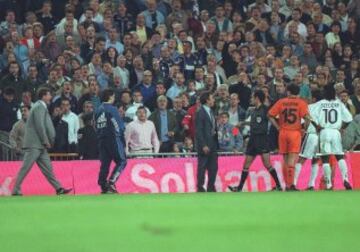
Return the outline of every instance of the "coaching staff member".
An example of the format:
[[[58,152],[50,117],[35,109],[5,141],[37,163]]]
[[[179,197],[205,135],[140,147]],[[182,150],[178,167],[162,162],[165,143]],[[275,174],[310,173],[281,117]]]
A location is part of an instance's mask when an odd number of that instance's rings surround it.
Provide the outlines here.
[[[110,89],[105,89],[101,96],[101,101],[102,103],[97,110],[95,114],[95,122],[99,151],[99,155],[101,164],[98,182],[103,193],[117,193],[115,184],[126,165],[127,164],[125,150],[125,142],[124,137],[125,125],[118,112],[116,107],[113,104],[115,100],[115,92]],[[115,166],[109,180],[108,179],[111,161],[115,161]]]
[[[50,104],[52,97],[49,89],[45,88],[40,88],[38,92],[38,101],[35,103],[30,111],[30,114],[25,125],[25,132],[23,146],[24,151],[25,151],[23,164],[18,174],[12,193],[14,195],[22,196],[20,188],[23,181],[35,162],[36,162],[48,181],[55,189],[57,194],[67,194],[73,189],[64,189],[57,180],[54,175],[49,155],[47,150],[53,146],[55,141],[55,130],[47,106]]]
[[[269,172],[273,179],[276,185],[273,189],[274,190],[282,191],[282,189],[275,169],[271,166],[270,157],[270,153],[268,131],[269,121],[267,116],[268,108],[264,105],[265,97],[265,93],[261,90],[256,90],[252,98],[255,108],[251,115],[250,126],[250,136],[246,151],[246,155],[245,162],[243,168],[239,185],[236,187],[228,187],[231,191],[235,192],[242,191],[245,182],[248,176],[250,167],[257,155],[261,155],[262,160],[263,164]]]
[[[218,167],[218,158],[217,154],[218,144],[218,140],[216,122],[213,112],[211,108],[214,106],[215,100],[213,96],[210,92],[205,92],[201,94],[200,99],[201,106],[200,107],[196,114],[195,121],[196,128],[195,137],[196,146],[198,154],[197,186],[197,192],[205,192],[204,185],[205,177],[205,173],[207,169],[208,172],[208,179],[207,192],[216,192],[215,187],[215,183]]]

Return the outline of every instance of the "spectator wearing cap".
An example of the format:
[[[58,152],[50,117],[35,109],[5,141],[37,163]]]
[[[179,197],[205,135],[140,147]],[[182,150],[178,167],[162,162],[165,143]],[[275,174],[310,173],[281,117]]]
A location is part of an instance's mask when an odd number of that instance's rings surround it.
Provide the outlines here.
[[[160,148],[160,144],[156,130],[153,122],[147,119],[148,116],[146,108],[142,106],[139,106],[136,112],[137,119],[130,123],[126,127],[125,133],[126,149],[126,153],[158,153]]]
[[[15,91],[13,88],[9,87],[5,88],[0,97],[0,131],[10,132],[13,126],[17,120],[17,111],[19,107],[17,102],[15,100]]]
[[[160,152],[162,153],[171,152],[174,142],[174,137],[178,130],[177,125],[176,117],[167,107],[167,100],[166,96],[162,95],[157,98],[157,109],[150,115],[149,120],[153,122],[155,126],[160,142],[161,142],[160,147]]]

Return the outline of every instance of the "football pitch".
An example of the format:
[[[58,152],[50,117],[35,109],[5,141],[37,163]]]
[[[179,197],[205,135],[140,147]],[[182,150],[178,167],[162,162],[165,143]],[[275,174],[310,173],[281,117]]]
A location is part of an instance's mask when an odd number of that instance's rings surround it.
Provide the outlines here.
[[[292,251],[337,251],[360,251],[360,192],[346,192],[295,192],[189,194],[116,195],[43,197],[0,197],[0,251],[5,252],[25,251],[48,252],[62,252],[143,251],[171,252],[206,251],[228,252],[233,251],[275,251],[279,252]]]

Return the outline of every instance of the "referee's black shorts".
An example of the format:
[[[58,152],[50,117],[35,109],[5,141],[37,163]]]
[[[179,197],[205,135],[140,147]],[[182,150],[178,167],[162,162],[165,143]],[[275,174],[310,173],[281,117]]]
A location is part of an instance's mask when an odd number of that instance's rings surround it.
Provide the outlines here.
[[[246,151],[246,155],[251,156],[255,156],[270,152],[269,142],[268,135],[250,135],[249,140]]]

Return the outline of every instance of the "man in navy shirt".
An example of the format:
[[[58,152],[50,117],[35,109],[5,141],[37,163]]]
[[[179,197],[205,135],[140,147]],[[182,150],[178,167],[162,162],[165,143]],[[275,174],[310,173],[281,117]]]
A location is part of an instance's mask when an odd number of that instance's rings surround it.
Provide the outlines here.
[[[124,136],[125,126],[123,121],[119,115],[117,109],[113,104],[115,100],[115,92],[110,89],[105,89],[102,94],[101,99],[102,103],[95,113],[95,121],[99,150],[101,164],[98,182],[103,193],[117,193],[115,184],[126,165],[127,164],[125,150],[125,145]],[[108,178],[111,161],[115,161],[115,166],[108,181]]]

